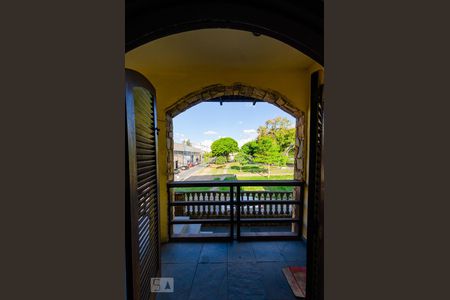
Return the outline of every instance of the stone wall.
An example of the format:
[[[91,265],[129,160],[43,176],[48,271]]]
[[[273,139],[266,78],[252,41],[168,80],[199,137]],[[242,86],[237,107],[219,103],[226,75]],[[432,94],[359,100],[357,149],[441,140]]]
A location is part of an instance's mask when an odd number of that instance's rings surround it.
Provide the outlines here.
[[[304,156],[305,146],[305,116],[304,112],[298,109],[284,96],[278,92],[270,89],[265,89],[249,86],[242,83],[235,83],[231,85],[216,84],[208,86],[184,96],[173,105],[166,110],[166,122],[167,130],[166,134],[168,155],[167,166],[167,177],[169,181],[174,181],[174,175],[173,140],[173,118],[179,114],[201,102],[224,96],[238,96],[249,97],[267,102],[273,104],[296,118],[296,129],[294,173],[294,179],[304,180],[304,168],[305,160]]]

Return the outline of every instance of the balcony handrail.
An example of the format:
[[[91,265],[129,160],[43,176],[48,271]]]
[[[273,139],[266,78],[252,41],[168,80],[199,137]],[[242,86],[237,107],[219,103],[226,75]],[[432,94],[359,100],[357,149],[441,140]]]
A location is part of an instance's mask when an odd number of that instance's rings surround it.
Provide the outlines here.
[[[184,187],[229,187],[234,186],[232,187],[253,186],[299,186],[303,187],[306,182],[299,180],[231,180],[227,181],[170,181],[166,183],[169,188]]]
[[[168,208],[169,238],[172,238],[172,229],[182,224],[201,224],[201,226],[218,226],[216,224],[229,224],[229,232],[227,238],[233,239],[235,228],[237,238],[241,239],[241,226],[256,223],[266,226],[274,226],[274,224],[281,224],[292,223],[292,229],[291,236],[301,236],[301,227],[303,220],[303,203],[305,182],[300,180],[240,180],[218,181],[173,181],[167,182],[168,194]],[[242,188],[264,186],[284,186],[297,187],[291,191],[246,191]],[[197,191],[179,191],[175,189],[184,187],[198,187],[202,188],[229,187],[228,191],[219,190]],[[181,235],[176,238],[183,238]]]

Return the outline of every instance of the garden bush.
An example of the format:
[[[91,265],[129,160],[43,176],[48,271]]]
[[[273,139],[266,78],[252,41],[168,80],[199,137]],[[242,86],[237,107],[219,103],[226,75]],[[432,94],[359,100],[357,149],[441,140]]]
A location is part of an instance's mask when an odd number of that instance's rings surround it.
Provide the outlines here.
[[[221,164],[225,164],[227,161],[226,157],[224,156],[219,156],[218,158],[217,156],[215,163],[221,165]]]

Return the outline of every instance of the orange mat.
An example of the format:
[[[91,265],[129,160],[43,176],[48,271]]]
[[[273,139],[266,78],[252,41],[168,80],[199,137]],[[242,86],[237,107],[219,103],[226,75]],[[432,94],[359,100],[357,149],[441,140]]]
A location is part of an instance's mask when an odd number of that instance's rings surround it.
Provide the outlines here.
[[[282,269],[283,272],[295,296],[301,298],[305,298],[306,284],[306,267],[287,267]]]

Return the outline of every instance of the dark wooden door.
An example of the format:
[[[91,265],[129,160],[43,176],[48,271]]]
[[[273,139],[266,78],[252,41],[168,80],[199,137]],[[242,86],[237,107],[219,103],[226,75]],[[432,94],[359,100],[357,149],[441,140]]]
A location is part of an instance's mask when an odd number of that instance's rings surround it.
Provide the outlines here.
[[[127,268],[127,293],[128,299],[137,300],[143,300],[154,299],[155,294],[151,292],[150,284],[152,277],[159,277],[160,271],[159,211],[158,173],[157,162],[157,135],[155,90],[149,81],[142,75],[135,71],[126,69],[126,167],[127,174],[126,179],[126,246]]]
[[[324,281],[323,266],[323,245],[324,247],[323,238],[324,229],[323,214],[323,207],[324,193],[323,195],[324,180],[323,163],[322,159],[324,136],[324,111],[323,84],[320,83],[319,70],[311,75],[311,91],[310,140],[311,142],[309,156],[308,202],[307,250],[307,263],[308,267],[307,286],[307,298],[312,300],[323,299],[323,285]]]

